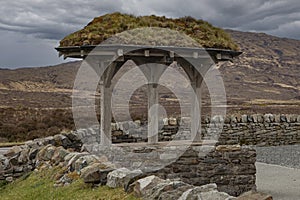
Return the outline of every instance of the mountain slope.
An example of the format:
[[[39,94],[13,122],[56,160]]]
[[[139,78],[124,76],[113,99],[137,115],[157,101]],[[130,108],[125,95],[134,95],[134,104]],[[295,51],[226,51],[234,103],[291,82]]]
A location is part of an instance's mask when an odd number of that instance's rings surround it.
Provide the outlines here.
[[[228,91],[230,99],[242,99],[249,100],[260,99],[283,100],[300,100],[300,41],[296,40],[275,37],[262,33],[252,33],[233,31],[228,31],[239,45],[243,54],[233,63],[227,63],[221,67],[221,69]]]
[[[300,41],[276,37],[260,33],[251,33],[226,30],[239,45],[243,54],[232,63],[223,63],[218,66],[224,80],[227,96],[228,106],[227,113],[289,113],[300,114]],[[77,61],[49,67],[29,68],[12,70],[0,69],[0,142],[9,140],[11,141],[32,139],[38,137],[56,134],[65,129],[74,129],[71,107],[72,105],[71,95],[74,81],[81,62]],[[131,100],[131,106],[130,111],[133,117],[137,117],[141,118],[147,116],[147,97],[146,86],[135,92]],[[160,94],[160,102],[167,107],[168,114],[176,115],[179,105],[174,96],[169,90],[163,88]],[[204,106],[203,113],[208,115],[210,111],[209,102],[209,95],[204,91]]]
[[[300,41],[296,40],[275,37],[262,33],[254,33],[226,30],[240,47],[243,52],[232,64],[228,62],[220,65],[220,69],[225,85],[229,109],[238,109],[235,107],[245,107],[249,112],[253,106],[270,105],[274,105],[278,106],[278,112],[289,112],[289,106],[299,105],[300,95]],[[50,67],[18,69],[16,70],[0,70],[0,91],[1,95],[0,102],[2,107],[13,106],[46,107],[71,107],[71,102],[70,98],[75,77],[81,62],[72,62]]]

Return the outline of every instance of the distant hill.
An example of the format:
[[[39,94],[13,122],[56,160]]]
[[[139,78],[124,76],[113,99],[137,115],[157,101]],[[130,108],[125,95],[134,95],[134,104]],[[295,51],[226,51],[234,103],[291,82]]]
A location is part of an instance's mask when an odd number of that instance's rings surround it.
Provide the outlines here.
[[[230,104],[242,106],[261,104],[298,104],[300,99],[300,41],[296,40],[276,37],[261,33],[254,33],[226,30],[240,47],[243,54],[232,63],[228,63],[222,64],[219,68],[223,76],[226,88],[228,103]],[[73,82],[81,62],[72,62],[55,66],[34,68],[28,68],[12,70],[0,70],[0,92],[5,94],[9,91],[9,93],[15,93],[14,101],[10,102],[11,95],[5,96],[1,95],[0,101],[2,106],[14,106],[14,103],[18,103],[21,99],[25,99],[21,103],[25,101],[27,94],[22,93],[40,92],[41,97],[34,100],[30,99],[31,102],[35,100],[38,106],[45,107],[49,107],[48,103],[39,103],[46,97],[47,101],[51,101],[51,95],[55,96],[62,106],[69,106],[70,101],[66,99],[72,91]],[[17,98],[20,94],[24,98]],[[51,102],[52,106],[58,103]]]
[[[300,41],[298,40],[274,37],[263,33],[254,33],[234,31],[228,30],[243,52],[234,63],[226,63],[221,69],[229,93],[230,99],[235,99],[235,98],[248,100],[261,99],[284,100],[300,100]]]
[[[296,40],[275,37],[262,33],[254,33],[226,30],[240,47],[243,54],[232,63],[224,63],[219,66],[225,85],[228,103],[228,113],[300,113],[300,41]],[[74,81],[81,62],[77,61],[48,67],[26,68],[13,70],[3,69],[0,70],[0,107],[1,111],[0,118],[0,138],[8,138],[11,130],[15,130],[16,125],[20,128],[15,134],[25,133],[28,135],[20,138],[23,139],[31,139],[51,129],[53,134],[65,128],[71,129],[75,127],[71,124],[71,96]],[[138,105],[142,101],[145,110],[146,99],[144,91],[138,91],[133,98]],[[42,116],[48,114],[53,117],[44,119],[41,131],[35,131],[36,124],[39,124],[39,118],[31,116]],[[66,114],[68,117],[68,126],[64,127],[62,120]],[[168,95],[166,89],[165,92],[161,97],[163,101],[168,97],[172,97],[172,94]],[[133,112],[140,113],[144,113],[139,106],[136,110],[130,110]],[[205,102],[208,102],[208,95],[204,94]],[[53,125],[47,126],[49,119]],[[34,119],[34,124],[29,121]],[[12,141],[16,138],[10,138]],[[210,108],[206,108],[205,112]]]

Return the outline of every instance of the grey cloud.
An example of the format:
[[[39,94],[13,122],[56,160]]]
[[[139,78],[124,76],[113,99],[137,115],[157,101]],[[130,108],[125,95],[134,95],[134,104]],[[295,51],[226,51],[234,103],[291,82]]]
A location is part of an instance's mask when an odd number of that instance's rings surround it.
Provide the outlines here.
[[[284,37],[298,39],[299,41],[300,37],[300,20],[284,24],[280,26],[276,29],[269,31],[265,32],[272,35],[276,35],[282,37]]]
[[[119,0],[113,1],[108,0],[100,1],[95,0],[85,1],[74,0],[70,1],[64,0],[46,0],[42,1],[22,0],[17,1],[0,2],[0,12],[3,13],[0,23],[0,29],[21,32],[28,34],[34,34],[38,37],[53,39],[60,39],[65,35],[82,27],[96,16],[109,12],[118,11],[139,15],[155,14],[168,16],[172,17],[185,16],[189,15],[197,18],[201,18],[221,27],[245,30],[253,30],[261,31],[265,30],[270,32],[274,31],[284,24],[290,23],[300,18],[299,14],[300,4],[298,0],[251,0],[253,1],[243,0],[239,1],[233,0],[213,0],[187,0],[183,2],[182,0],[167,0],[169,1],[154,0],[150,1],[146,0],[131,0],[123,1]]]
[[[57,45],[56,41],[52,40],[43,40],[35,38],[31,36],[25,36],[21,33],[17,33],[4,31],[0,31],[0,35],[1,35],[0,39],[1,47],[6,47],[1,50],[0,60],[1,60],[0,64],[0,68],[13,68],[31,66],[42,66],[55,64],[63,62],[62,58],[58,58],[57,54],[53,48],[53,47]]]
[[[82,28],[84,26],[95,17],[103,14],[118,11],[138,15],[148,15],[150,14],[163,15],[170,17],[192,16],[196,18],[203,19],[215,25],[220,27],[246,31],[253,31],[264,32],[278,36],[300,39],[300,12],[300,4],[299,0],[195,0],[150,0],[128,0],[124,1],[120,0],[88,0],[84,1],[80,0],[18,0],[10,1],[0,0],[0,31],[1,35],[0,40],[1,45],[8,49],[18,49],[22,48],[31,49],[23,55],[19,49],[19,60],[27,60],[24,62],[20,61],[20,66],[28,62],[36,53],[41,54],[45,51],[45,54],[39,56],[40,59],[44,58],[46,64],[51,58],[55,64],[59,61],[53,48],[58,44],[58,41],[68,34]],[[0,55],[1,64],[5,63],[9,63],[8,54]],[[16,59],[11,58],[11,63],[16,62]],[[36,60],[32,65],[41,63]],[[45,56],[47,51],[50,56]]]
[[[119,0],[113,2],[106,0],[100,2],[96,0],[88,1],[83,1],[75,0],[71,1],[61,0],[48,0],[40,1],[20,0],[18,1],[0,1],[0,11],[2,14],[0,21],[0,29],[19,32],[27,34],[33,34],[38,37],[52,39],[61,39],[63,35],[74,31],[81,28],[85,24],[89,22],[93,17],[98,16],[106,12],[111,12],[117,10]]]

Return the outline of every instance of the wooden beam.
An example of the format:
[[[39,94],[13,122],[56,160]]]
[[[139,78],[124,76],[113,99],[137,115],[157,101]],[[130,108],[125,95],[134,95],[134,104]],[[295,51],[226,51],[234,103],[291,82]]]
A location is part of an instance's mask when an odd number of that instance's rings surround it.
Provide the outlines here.
[[[101,146],[110,146],[112,142],[111,141],[111,116],[112,118],[111,111],[111,104],[112,90],[110,86],[108,87],[106,87],[103,81],[101,81],[100,86],[101,95],[100,96],[100,118],[101,116],[100,125],[100,130]]]
[[[191,138],[193,141],[194,142],[199,142],[202,140],[201,133],[201,100],[202,102],[201,95],[201,86],[203,79],[197,70],[193,69],[193,79],[191,83],[194,93],[192,96],[191,103]]]
[[[153,84],[148,84],[148,144],[154,144],[158,143],[158,96],[157,85]]]

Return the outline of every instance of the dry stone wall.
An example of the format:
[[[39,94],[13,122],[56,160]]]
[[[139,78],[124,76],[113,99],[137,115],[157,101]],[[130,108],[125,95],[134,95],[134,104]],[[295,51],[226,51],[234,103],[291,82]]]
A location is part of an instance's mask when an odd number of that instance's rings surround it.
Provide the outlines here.
[[[150,155],[146,161],[145,167],[139,166],[142,176],[149,175],[155,175],[161,178],[168,179],[174,181],[179,180],[187,184],[199,186],[211,183],[215,183],[218,187],[218,190],[235,196],[255,188],[255,150],[237,145],[211,146],[209,151],[203,150],[204,147],[195,145],[188,147],[186,152],[182,155],[177,155],[177,150],[183,146],[170,146],[169,151],[163,154],[159,154],[160,150],[159,145],[149,146],[143,142],[137,146],[128,145],[123,154],[113,154],[110,152],[106,152],[97,145],[93,144],[83,144],[80,137],[84,136],[73,132],[26,142],[25,145],[14,147],[3,155],[0,156],[0,180],[12,181],[17,178],[33,170],[39,170],[46,167],[53,166],[59,166],[66,171],[57,178],[56,186],[62,186],[73,181],[68,174],[71,173],[76,173],[87,183],[106,184],[108,174],[114,170],[120,168],[125,167],[130,170],[135,170],[130,167],[140,164],[138,159],[150,152]],[[154,171],[146,169],[151,163],[162,162],[173,158],[178,157],[174,161],[162,168],[158,168]],[[137,179],[133,176],[128,182],[127,186]],[[120,150],[120,146],[114,145],[117,151]],[[94,133],[90,129],[85,132]],[[151,166],[152,169],[156,166]]]
[[[69,149],[72,151],[81,151],[82,143],[75,134],[71,133],[67,134],[61,134],[44,138],[37,139],[30,141],[25,142],[25,145],[17,146],[13,147],[3,155],[0,155],[0,180],[11,181],[33,170],[38,166],[40,162],[46,160],[50,160],[55,153],[61,155],[65,155],[64,152],[65,149]],[[46,151],[45,149],[47,145],[53,146]],[[56,149],[57,146],[60,149]]]
[[[136,145],[122,144],[107,148],[92,145],[84,147],[96,155],[106,155],[108,160],[120,167],[124,167],[131,170],[140,170],[157,176],[164,179],[178,179],[189,184],[199,186],[211,183],[216,183],[219,191],[227,193],[231,195],[237,196],[249,190],[255,189],[256,170],[255,166],[256,156],[256,151],[251,148],[238,145],[224,145],[214,146],[198,144],[193,143],[190,147],[183,144],[166,147],[165,143],[160,145],[150,146],[143,144]]]
[[[205,139],[218,141],[218,144],[226,145],[227,144],[231,145],[233,144],[248,145],[271,146],[296,144],[300,144],[300,115],[291,115],[255,114],[253,115],[238,115],[228,116],[224,118],[221,116],[208,117],[202,120],[202,138]],[[147,122],[142,122],[138,120],[134,121],[112,123],[112,139],[113,143],[130,142],[147,142]],[[159,141],[182,140],[188,140],[191,138],[190,127],[190,118],[174,118],[172,117],[161,120],[159,126]],[[95,127],[88,129],[83,129],[76,132],[84,143],[92,144],[100,141],[99,136],[99,127]]]
[[[218,140],[220,144],[232,144],[236,143],[249,145],[270,146],[298,144],[300,143],[300,115],[278,115],[267,114],[263,115],[250,115],[232,116],[225,119],[224,124],[223,130]]]

